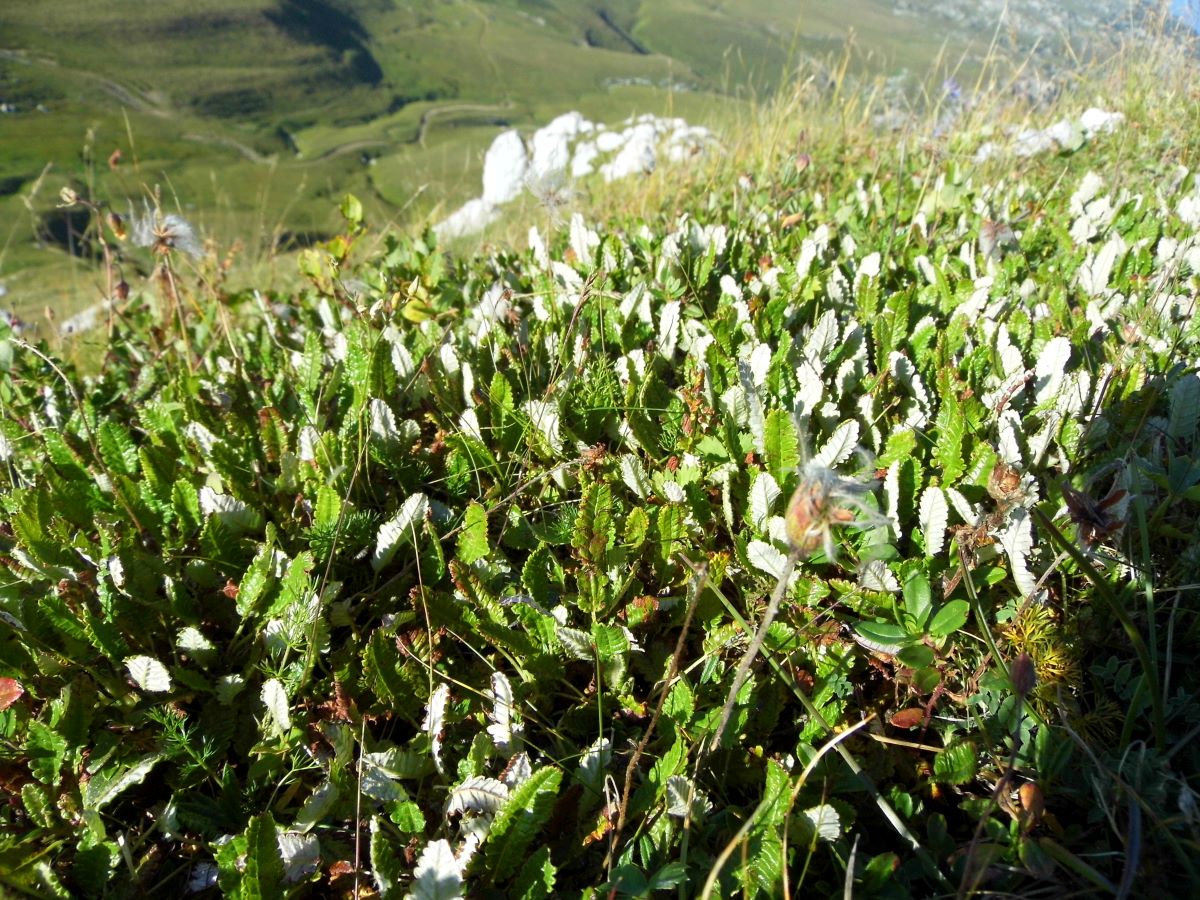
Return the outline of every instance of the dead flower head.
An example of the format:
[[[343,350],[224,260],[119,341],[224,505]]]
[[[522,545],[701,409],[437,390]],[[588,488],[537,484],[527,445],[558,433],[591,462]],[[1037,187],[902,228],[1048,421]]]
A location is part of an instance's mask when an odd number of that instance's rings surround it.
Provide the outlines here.
[[[872,527],[888,523],[864,499],[871,494],[871,484],[844,477],[824,466],[810,463],[801,468],[800,482],[788,505],[785,517],[787,536],[793,548],[807,557],[821,549],[828,560],[837,558],[832,529],[845,526]]]
[[[141,216],[131,210],[129,219],[132,242],[135,246],[151,248],[155,254],[165,254],[173,250],[179,250],[193,257],[203,256],[203,247],[190,223],[180,216],[173,214],[163,214],[158,208],[152,208],[147,204]]]

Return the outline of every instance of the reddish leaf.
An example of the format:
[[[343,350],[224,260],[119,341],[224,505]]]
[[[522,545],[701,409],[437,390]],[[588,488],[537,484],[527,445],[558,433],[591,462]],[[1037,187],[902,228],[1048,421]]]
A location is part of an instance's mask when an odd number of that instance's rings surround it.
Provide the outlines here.
[[[11,678],[0,678],[0,711],[6,710],[24,694],[24,688],[20,683]]]
[[[899,728],[911,729],[920,725],[925,721],[926,715],[925,710],[919,707],[901,710],[892,715],[889,720],[892,725]]]

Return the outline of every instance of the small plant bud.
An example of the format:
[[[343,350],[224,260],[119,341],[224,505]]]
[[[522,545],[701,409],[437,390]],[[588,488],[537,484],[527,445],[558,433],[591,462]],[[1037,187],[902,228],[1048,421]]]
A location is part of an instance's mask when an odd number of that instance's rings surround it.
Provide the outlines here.
[[[1010,668],[1010,677],[1014,689],[1019,696],[1024,697],[1028,695],[1036,685],[1036,674],[1034,664],[1028,653],[1022,652],[1016,657]]]
[[[1025,823],[1026,830],[1036,827],[1043,817],[1045,810],[1045,801],[1044,796],[1038,785],[1033,782],[1027,782],[1018,789],[1018,796]]]
[[[115,212],[109,212],[107,216],[107,222],[114,235],[120,240],[124,240],[127,235],[124,218]]]
[[[68,207],[75,205],[79,200],[78,194],[71,187],[63,187],[60,191],[60,196],[61,206]]]
[[[130,286],[123,278],[114,286],[114,294],[116,300],[123,301],[129,298],[130,291]]]

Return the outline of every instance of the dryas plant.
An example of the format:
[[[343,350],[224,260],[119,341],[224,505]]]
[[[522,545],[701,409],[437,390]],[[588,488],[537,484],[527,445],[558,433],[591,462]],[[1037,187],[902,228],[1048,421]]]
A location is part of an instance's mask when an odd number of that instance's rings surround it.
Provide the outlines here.
[[[1127,103],[1128,129],[1022,162],[971,162],[983,134],[953,133],[936,155],[891,138],[840,163],[829,140],[805,167],[777,157],[760,177],[677,215],[598,226],[576,216],[560,234],[533,234],[528,249],[457,260],[425,240],[382,236],[369,252],[360,205],[346,200],[344,235],[303,257],[308,288],[295,294],[234,293],[187,310],[183,340],[163,341],[144,311],[117,320],[110,354],[91,376],[7,330],[0,334],[0,786],[0,874],[6,889],[41,896],[210,889],[245,897],[375,890],[384,895],[640,896],[661,889],[764,896],[801,892],[917,897],[945,891],[1156,890],[1155,870],[1193,881],[1195,827],[1196,609],[1200,335],[1194,322],[1200,189]],[[984,221],[1009,221],[1014,240],[981,252]],[[874,460],[869,479],[843,480],[860,445]],[[803,461],[799,422],[814,452]]]

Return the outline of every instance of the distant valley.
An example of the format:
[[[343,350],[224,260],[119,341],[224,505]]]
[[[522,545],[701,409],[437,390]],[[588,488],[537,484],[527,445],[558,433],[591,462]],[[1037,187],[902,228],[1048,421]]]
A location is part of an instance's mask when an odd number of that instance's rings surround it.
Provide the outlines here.
[[[288,252],[329,235],[336,226],[336,201],[348,191],[363,199],[370,222],[416,228],[436,221],[478,190],[483,150],[505,128],[531,129],[572,108],[595,121],[615,123],[645,111],[719,128],[767,97],[805,60],[850,61],[851,77],[895,76],[896,91],[939,84],[948,73],[968,84],[987,57],[1017,61],[1032,55],[1031,72],[1051,69],[1066,40],[1085,53],[1095,31],[1138,26],[1127,2],[852,0],[837,4],[783,0],[421,0],[170,0],[132,4],[124,0],[58,0],[53,4],[6,4],[0,7],[0,282],[8,293],[0,303],[31,319],[47,306],[60,316],[100,296],[83,216],[57,207],[59,189],[67,184],[124,212],[156,190],[163,208],[183,214],[224,253],[238,241],[238,265],[255,268],[259,284],[294,271]],[[147,265],[132,254],[131,277]]]

